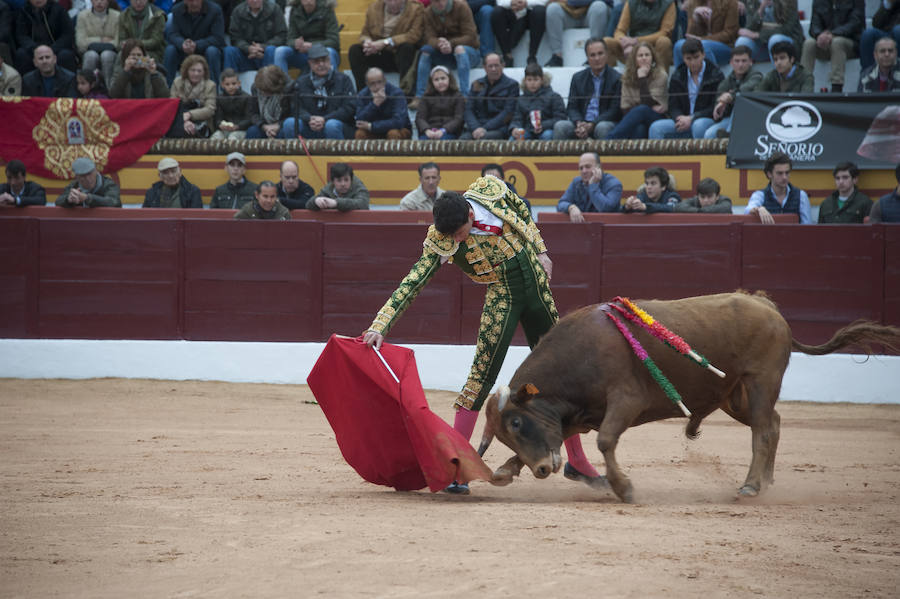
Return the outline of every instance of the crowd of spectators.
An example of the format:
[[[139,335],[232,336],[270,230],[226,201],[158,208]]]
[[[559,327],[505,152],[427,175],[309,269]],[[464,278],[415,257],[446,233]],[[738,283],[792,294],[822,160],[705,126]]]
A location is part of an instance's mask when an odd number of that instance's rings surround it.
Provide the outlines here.
[[[735,96],[746,91],[813,92],[815,60],[830,60],[830,92],[843,92],[847,59],[860,58],[859,92],[900,92],[897,42],[900,38],[900,0],[882,0],[867,29],[864,0],[812,0],[808,31],[803,32],[795,0],[373,0],[357,43],[348,48],[350,78],[340,70],[340,25],[333,0],[133,0],[0,0],[0,87],[4,94],[80,98],[178,98],[181,106],[167,136],[227,139],[257,138],[400,139],[534,139],[711,138],[728,135]],[[553,67],[562,65],[561,31],[581,25],[590,29],[592,37],[585,41],[585,68],[571,77],[568,97],[559,97],[547,84]],[[514,82],[502,72],[513,64],[512,49],[529,32],[524,80]],[[551,57],[542,71],[537,63],[537,49],[546,30]],[[256,71],[249,94],[241,88],[241,73]],[[471,69],[483,65],[486,75],[470,83]],[[753,64],[771,60],[773,68],[763,75]],[[393,85],[384,73],[397,72],[401,84]],[[726,78],[720,69],[730,62],[731,75]]]

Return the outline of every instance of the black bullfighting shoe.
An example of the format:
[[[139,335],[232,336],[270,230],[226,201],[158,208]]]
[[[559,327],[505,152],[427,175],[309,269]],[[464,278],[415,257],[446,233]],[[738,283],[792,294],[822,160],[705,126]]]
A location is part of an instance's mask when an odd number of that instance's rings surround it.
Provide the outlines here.
[[[568,462],[565,463],[564,470],[564,474],[565,478],[575,481],[580,481],[597,490],[606,490],[610,488],[606,477],[602,475],[593,477],[583,474]]]
[[[470,491],[468,484],[461,484],[455,481],[453,483],[444,489],[444,492],[452,494],[467,495],[471,492]]]

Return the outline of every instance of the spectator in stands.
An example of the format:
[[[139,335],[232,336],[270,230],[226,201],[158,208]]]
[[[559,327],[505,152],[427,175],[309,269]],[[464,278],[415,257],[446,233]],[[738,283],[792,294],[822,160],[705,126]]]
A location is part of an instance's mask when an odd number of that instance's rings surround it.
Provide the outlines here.
[[[355,118],[356,129],[355,139],[364,139],[384,138],[394,140],[411,138],[411,125],[403,91],[386,80],[384,74],[380,69],[372,67],[366,74],[366,87],[359,93]]]
[[[865,69],[875,63],[873,57],[876,42],[883,37],[889,37],[893,39],[896,45],[900,45],[900,0],[881,0],[878,8],[872,17],[871,27],[864,29],[860,39],[860,60],[861,68]]]
[[[639,42],[626,61],[626,67],[621,83],[621,110],[624,115],[620,121],[608,134],[606,139],[646,139],[650,125],[659,120],[664,118],[668,111],[668,76],[666,70],[657,62],[651,45],[646,42]]]
[[[551,57],[544,66],[549,67],[563,67],[562,48],[563,29],[583,27],[589,27],[591,39],[602,39],[607,32],[611,9],[613,2],[604,0],[549,0],[546,10],[546,32],[547,44],[551,52]]]
[[[7,183],[0,184],[0,207],[19,207],[33,205],[38,205],[42,206],[46,204],[46,192],[42,186],[34,182],[26,180],[26,166],[21,160],[14,159],[8,162],[5,168]]]
[[[790,174],[792,167],[792,162],[789,156],[783,153],[775,152],[764,163],[764,172],[770,183],[765,189],[756,191],[751,195],[744,214],[757,214],[763,224],[774,224],[773,214],[791,213],[799,215],[800,224],[809,224],[811,220],[809,199],[805,191],[790,185]]]
[[[705,57],[703,46],[697,38],[688,38],[682,46],[683,64],[676,68],[669,81],[669,114],[672,118],[659,120],[650,125],[648,135],[649,139],[684,138],[703,139],[706,131],[713,123],[713,112],[716,101],[718,87],[725,77],[716,64]]]
[[[502,165],[494,163],[490,163],[482,167],[481,174],[482,177],[490,175],[496,177],[505,183],[508,188],[514,193],[524,202],[530,213],[531,211],[531,205],[529,200],[519,194],[518,193],[513,182],[505,179],[505,173]]]
[[[225,170],[228,175],[229,180],[215,189],[210,204],[210,209],[240,209],[254,198],[256,184],[250,181],[245,177],[246,161],[244,154],[237,152],[232,152],[226,156]]]
[[[673,212],[692,213],[719,213],[732,214],[732,201],[728,197],[720,195],[720,184],[714,179],[708,177],[701,180],[698,184],[696,190],[697,195],[690,198],[684,199],[673,207]]]
[[[109,96],[98,71],[83,69],[76,74],[76,93],[75,97],[79,99],[109,99]]]
[[[731,130],[732,114],[736,97],[740,93],[746,93],[756,91],[762,80],[762,74],[753,65],[750,48],[746,46],[736,46],[732,49],[730,64],[732,71],[719,85],[716,103],[713,109],[712,117],[715,123],[707,129],[704,137],[708,139],[728,136]]]
[[[818,224],[859,223],[863,223],[865,218],[870,213],[873,204],[872,200],[858,189],[858,179],[860,172],[856,164],[852,162],[841,162],[834,167],[833,173],[836,189],[820,204],[818,219]]]
[[[481,56],[484,57],[495,51],[495,38],[491,23],[491,18],[496,1],[494,0],[466,0],[475,21],[479,37],[479,43]],[[431,0],[426,1],[418,0],[427,7]]]
[[[488,140],[506,139],[508,134],[507,124],[511,119],[519,92],[518,84],[511,78],[503,74],[503,64],[498,54],[490,53],[484,57],[485,76],[473,82],[465,107],[465,121],[468,130],[462,134],[461,139]]]
[[[466,3],[459,0],[433,0],[425,11],[424,22],[424,44],[421,48],[417,70],[416,97],[420,98],[423,94],[433,66],[440,64],[449,68],[456,68],[460,89],[469,90],[469,71],[480,63],[481,57],[478,51],[479,39],[471,11]]]
[[[734,0],[686,0],[684,7],[688,20],[687,28],[684,38],[676,42],[674,48],[674,66],[679,66],[682,61],[682,54],[680,49],[685,40],[693,38],[701,41],[707,57],[720,66],[728,63],[731,55],[731,49],[737,37],[739,26],[739,10],[738,3]]]
[[[74,98],[76,93],[75,74],[67,69],[58,65],[56,56],[50,46],[42,45],[34,49],[33,53],[35,69],[25,74],[22,80],[22,96],[48,97],[65,97]]]
[[[527,64],[537,64],[536,56],[542,38],[544,34],[546,18],[546,0],[497,0],[497,5],[493,8],[491,18],[492,29],[498,43],[503,56],[503,62],[506,67],[513,67],[512,51],[522,38],[526,31],[530,32]]]
[[[55,205],[63,207],[121,207],[119,186],[110,178],[103,175],[98,172],[93,161],[86,157],[81,157],[74,160],[70,166],[75,176],[75,180],[68,184],[56,200]]]
[[[22,87],[22,76],[0,56],[0,95],[11,96],[17,96],[21,95]]]
[[[735,45],[745,45],[751,48],[753,62],[763,62],[774,59],[773,48],[776,43],[787,42],[794,46],[796,55],[802,47],[804,36],[799,20],[797,0],[745,0],[746,25],[739,29]]]
[[[140,40],[145,53],[154,59],[157,64],[163,64],[165,45],[165,32],[167,13],[145,0],[131,0],[130,4],[122,13],[118,22],[118,39],[124,45],[125,40],[134,39]]]
[[[900,163],[895,169],[895,178],[898,184],[896,188],[890,193],[883,196],[875,203],[870,212],[870,223],[900,223]]]
[[[803,42],[801,58],[801,63],[807,72],[813,73],[816,59],[830,60],[831,66],[830,72],[831,92],[836,93],[843,91],[845,66],[847,59],[858,56],[860,36],[865,25],[864,0],[813,0],[812,15],[808,31],[811,39],[807,39]]]
[[[187,180],[183,175],[178,162],[174,158],[166,157],[159,161],[158,166],[159,181],[155,182],[145,194],[143,208],[192,208],[199,209],[203,208],[201,193],[198,187]]]
[[[265,180],[258,185],[254,193],[254,199],[249,203],[245,205],[234,215],[234,219],[239,220],[278,220],[282,221],[291,220],[291,215],[289,210],[278,200],[276,186],[272,181]]]
[[[617,61],[625,61],[638,42],[645,41],[652,45],[658,62],[667,70],[672,65],[672,32],[675,26],[677,9],[675,0],[628,0],[623,6],[622,12],[613,36],[604,38],[608,51],[611,66],[615,66]]]
[[[262,0],[245,0],[234,8],[230,18],[229,27],[230,44],[224,48],[224,68],[230,68],[239,73],[251,70],[257,70],[274,63],[277,48],[285,43],[287,32],[283,9],[273,2]],[[298,12],[302,12],[299,8],[295,7]],[[286,67],[284,71],[287,76]]]
[[[209,79],[209,70],[205,60],[201,55],[194,54],[187,57],[182,63],[180,76],[174,80],[171,90],[171,97],[180,99],[179,109],[168,137],[187,137],[204,138],[209,137],[213,129],[213,120],[216,108],[216,84]]]
[[[216,98],[216,111],[213,119],[214,131],[210,139],[219,140],[227,139],[242,140],[246,137],[247,129],[252,125],[251,112],[251,95],[242,90],[238,74],[233,69],[224,69],[221,75],[220,86],[223,93]]]
[[[217,3],[210,0],[184,0],[174,5],[171,14],[171,20],[166,29],[166,46],[164,54],[164,63],[167,79],[167,83],[171,86],[183,60],[188,56],[196,54],[205,57],[213,81],[219,80],[223,57],[222,50],[225,45],[225,28],[223,12]]]
[[[364,25],[360,33],[359,42],[349,48],[348,57],[357,89],[362,89],[365,84],[365,74],[368,69],[374,67],[380,68],[383,72],[398,72],[404,94],[412,96],[414,91],[413,86],[408,89],[403,87],[402,83],[413,66],[417,49],[422,40],[424,29],[424,6],[416,0],[375,0],[367,9]]]
[[[420,211],[432,211],[435,200],[443,194],[444,190],[439,187],[441,178],[439,165],[434,162],[427,162],[422,164],[418,167],[419,179],[420,183],[416,188],[404,196],[400,203],[401,210]]]
[[[305,209],[307,201],[314,196],[315,190],[304,181],[299,178],[299,168],[296,162],[292,161],[284,161],[280,167],[280,180],[276,188],[276,192],[278,199],[288,210]]]
[[[330,53],[320,44],[314,44],[309,50],[308,55],[310,71],[297,79],[288,90],[291,94],[291,113],[295,115],[285,120],[281,136],[288,139],[294,139],[298,134],[306,138],[352,139],[354,135],[354,112],[357,105],[352,80],[343,73],[332,69]]]
[[[109,92],[110,98],[131,99],[166,98],[171,95],[164,76],[157,69],[157,63],[153,58],[146,55],[141,41],[136,39],[128,39],[124,44]]]
[[[874,51],[875,63],[863,69],[858,86],[858,91],[866,93],[900,91],[900,63],[898,59],[897,42],[890,37],[883,37],[876,42]]]
[[[623,208],[623,212],[641,212],[645,213],[666,212],[672,212],[674,208],[681,200],[680,195],[675,191],[673,182],[665,168],[658,166],[648,168],[644,172],[644,184],[638,189],[637,194],[629,197],[625,202]]]
[[[796,59],[795,46],[789,42],[779,42],[771,47],[774,69],[765,75],[756,91],[763,92],[795,92],[810,93],[814,91],[814,77],[812,73],[806,71],[802,65],[795,64]]]
[[[424,94],[421,99],[416,116],[416,125],[420,139],[441,140],[449,140],[456,139],[462,131],[464,120],[465,100],[448,68],[439,64],[433,68]]]
[[[287,92],[289,78],[285,71],[274,65],[269,65],[259,70],[255,78],[251,96],[250,112],[252,124],[247,131],[246,139],[273,139],[280,136],[283,123],[290,114],[291,102],[290,96]]]
[[[549,75],[545,75],[540,65],[535,62],[525,67],[525,74],[522,84],[522,93],[516,101],[516,107],[510,127],[511,139],[520,140],[549,140],[553,138],[555,124],[566,119],[565,105],[561,96],[550,88]]]
[[[603,139],[614,127],[621,117],[621,81],[619,73],[607,64],[608,55],[606,42],[598,38],[591,38],[585,44],[588,67],[574,75],[571,80],[567,108],[567,119],[557,122],[554,126],[553,139],[561,140],[570,139]]]
[[[274,55],[275,65],[279,67],[287,74],[289,66],[300,68],[302,73],[308,71],[308,53],[313,44],[320,44],[325,47],[331,58],[331,65],[333,70],[338,68],[340,61],[340,51],[339,26],[334,8],[335,0],[300,0],[294,4],[291,11],[286,44],[277,48]]]
[[[0,66],[4,63],[12,62],[13,58],[12,50],[13,36],[13,25],[15,20],[15,16],[12,9],[4,0],[0,0]],[[0,74],[0,79],[2,79],[2,74]],[[0,88],[1,93],[3,88]]]
[[[330,169],[330,182],[322,188],[316,198],[309,199],[305,207],[309,210],[317,210],[335,209],[341,212],[353,210],[369,210],[369,191],[360,179],[354,175],[352,167],[345,163],[334,163]]]
[[[54,0],[28,0],[18,12],[15,27],[16,44],[15,65],[18,72],[23,75],[35,69],[34,52],[39,46],[47,46],[51,48],[60,65],[71,73],[77,69],[77,61],[74,51],[74,30],[72,22],[64,8]]]
[[[75,29],[75,46],[81,58],[82,69],[93,71],[100,68],[104,83],[108,85],[111,81],[119,46],[119,41],[118,37],[120,13],[116,10],[109,10],[109,0],[91,0],[91,7],[79,13]]]
[[[587,152],[580,156],[578,167],[580,175],[574,178],[559,201],[557,207],[557,212],[568,213],[571,222],[579,223],[584,222],[583,212],[619,212],[623,187],[621,182],[614,176],[603,171],[599,154],[595,152]]]

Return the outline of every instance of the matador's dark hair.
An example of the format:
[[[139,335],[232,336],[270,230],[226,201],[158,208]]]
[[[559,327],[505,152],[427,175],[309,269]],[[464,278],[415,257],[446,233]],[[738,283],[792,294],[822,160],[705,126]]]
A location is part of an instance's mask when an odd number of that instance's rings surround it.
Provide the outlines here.
[[[433,211],[434,222],[436,230],[445,235],[452,234],[468,222],[470,208],[468,203],[461,194],[453,191],[447,191],[437,198],[434,204]]]

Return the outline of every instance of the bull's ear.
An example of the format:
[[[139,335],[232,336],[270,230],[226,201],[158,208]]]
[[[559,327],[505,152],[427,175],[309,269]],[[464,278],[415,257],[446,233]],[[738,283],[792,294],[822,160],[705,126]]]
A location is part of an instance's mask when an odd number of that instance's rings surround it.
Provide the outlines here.
[[[534,385],[530,383],[521,386],[519,390],[518,390],[514,399],[514,403],[519,404],[526,402],[534,396],[538,394],[539,392],[538,388]]]

